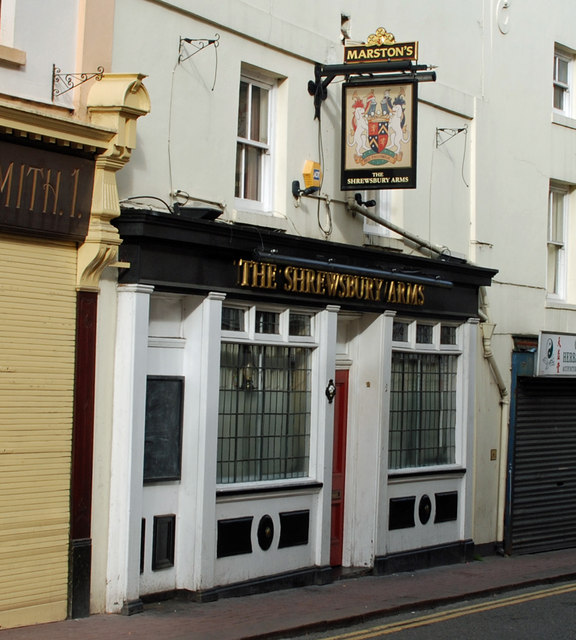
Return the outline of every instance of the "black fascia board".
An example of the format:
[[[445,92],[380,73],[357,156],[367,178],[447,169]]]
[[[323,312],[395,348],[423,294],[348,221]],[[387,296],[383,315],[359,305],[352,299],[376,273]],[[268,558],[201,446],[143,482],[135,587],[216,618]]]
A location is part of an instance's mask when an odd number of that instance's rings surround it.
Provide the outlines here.
[[[359,273],[366,269],[381,270],[384,278],[396,275],[409,281],[410,275],[431,280],[428,287],[436,310],[443,313],[450,313],[451,305],[450,296],[463,296],[468,302],[462,306],[464,315],[474,307],[476,316],[477,306],[472,304],[472,296],[477,296],[478,287],[489,286],[497,270],[475,266],[449,256],[434,258],[407,255],[389,250],[330,242],[287,234],[273,229],[218,221],[186,220],[172,214],[131,208],[123,210],[121,216],[113,220],[123,241],[120,247],[120,260],[131,264],[130,269],[120,269],[119,282],[154,284],[157,288],[184,291],[218,289],[243,295],[251,293],[238,290],[230,284],[230,273],[224,276],[222,272],[233,268],[234,261],[241,259],[273,262],[275,255],[282,264],[291,260],[304,266],[312,261],[328,270],[344,269],[352,273],[356,267]],[[440,293],[440,287],[434,287],[434,279],[453,283],[454,289]],[[265,259],[257,257],[259,252],[264,252],[270,257]],[[270,294],[270,299],[283,298],[278,293]],[[310,300],[310,304],[323,302]]]

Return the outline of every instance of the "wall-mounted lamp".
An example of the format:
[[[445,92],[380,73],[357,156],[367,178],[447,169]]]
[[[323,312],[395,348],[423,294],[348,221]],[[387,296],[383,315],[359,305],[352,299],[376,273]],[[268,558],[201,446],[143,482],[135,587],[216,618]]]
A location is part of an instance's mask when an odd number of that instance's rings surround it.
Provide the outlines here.
[[[308,196],[315,193],[319,191],[319,187],[315,186],[311,186],[307,188],[303,189],[300,188],[300,184],[298,180],[294,180],[292,183],[292,194],[294,198],[299,198],[303,195]]]
[[[362,196],[360,193],[356,193],[354,197],[355,197],[355,201],[359,206],[372,207],[376,206],[376,200],[372,200],[364,201],[362,200]]]
[[[326,386],[325,394],[327,398],[329,403],[332,404],[333,401],[336,394],[337,389],[332,379],[330,379],[327,388]]]

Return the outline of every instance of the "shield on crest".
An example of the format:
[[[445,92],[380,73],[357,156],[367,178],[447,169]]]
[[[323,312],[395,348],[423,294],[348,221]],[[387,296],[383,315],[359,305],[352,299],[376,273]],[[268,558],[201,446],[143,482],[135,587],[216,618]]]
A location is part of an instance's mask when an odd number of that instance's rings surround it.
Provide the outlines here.
[[[385,149],[388,139],[388,123],[385,121],[370,121],[368,124],[368,141],[371,149],[376,153],[380,153]]]

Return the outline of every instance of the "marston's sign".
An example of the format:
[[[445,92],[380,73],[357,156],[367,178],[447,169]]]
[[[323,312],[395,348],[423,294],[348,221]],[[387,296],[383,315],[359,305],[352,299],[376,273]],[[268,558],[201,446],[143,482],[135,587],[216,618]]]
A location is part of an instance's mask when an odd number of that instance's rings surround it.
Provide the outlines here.
[[[95,164],[93,160],[51,151],[0,141],[0,229],[12,232],[63,238],[82,241],[87,234],[90,215]]]
[[[401,304],[415,306],[423,306],[425,302],[425,288],[423,284],[335,271],[328,271],[291,265],[281,266],[273,263],[239,259],[236,263],[238,286],[243,287],[279,291],[297,294],[303,294],[380,303]]]
[[[417,82],[413,79],[399,81],[397,75],[391,80],[384,74],[373,77],[373,83],[358,82],[351,78],[342,88],[342,123],[341,190],[366,190],[416,187]],[[382,63],[403,60],[417,60],[418,43],[396,43],[394,35],[381,27],[368,37],[366,44],[345,46],[345,60],[353,74],[354,63],[378,62]]]
[[[346,45],[344,51],[344,62],[348,64],[359,63],[410,60],[417,60],[418,54],[418,42],[396,43],[394,35],[381,27],[376,30],[375,34],[371,34],[368,38],[366,44],[356,45]]]

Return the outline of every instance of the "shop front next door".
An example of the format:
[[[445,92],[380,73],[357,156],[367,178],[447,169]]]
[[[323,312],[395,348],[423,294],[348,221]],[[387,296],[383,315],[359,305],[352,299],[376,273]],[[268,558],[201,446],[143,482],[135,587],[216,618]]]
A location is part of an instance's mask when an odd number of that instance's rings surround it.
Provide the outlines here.
[[[531,553],[576,547],[576,380],[568,378],[551,379],[532,377],[522,377],[518,379],[516,394],[516,408],[511,431],[511,462],[509,480],[509,502],[507,516],[506,553]]]
[[[330,562],[331,566],[340,566],[342,562],[344,514],[344,501],[346,457],[347,410],[348,406],[348,370],[337,370],[335,378],[336,391],[334,413],[334,432],[332,486],[331,531],[331,539]]]

